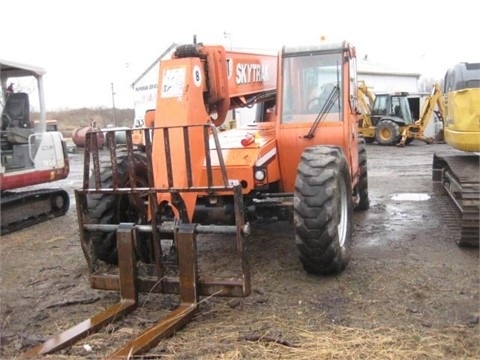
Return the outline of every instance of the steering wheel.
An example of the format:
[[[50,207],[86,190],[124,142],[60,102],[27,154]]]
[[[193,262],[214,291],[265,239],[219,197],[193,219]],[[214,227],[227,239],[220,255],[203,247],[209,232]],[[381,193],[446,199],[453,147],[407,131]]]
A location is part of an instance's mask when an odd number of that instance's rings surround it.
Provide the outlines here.
[[[328,92],[329,90],[328,86],[322,85],[316,92],[315,90],[316,96],[307,101],[307,111],[317,113],[320,111],[322,106],[324,105],[328,98],[329,94]]]
[[[317,112],[320,110],[321,98],[320,96],[312,98],[307,102],[307,111],[312,112]]]
[[[318,92],[315,97],[311,98],[307,103],[307,111],[312,112],[319,112],[333,92],[336,85],[333,83],[326,83],[321,86],[318,90]]]

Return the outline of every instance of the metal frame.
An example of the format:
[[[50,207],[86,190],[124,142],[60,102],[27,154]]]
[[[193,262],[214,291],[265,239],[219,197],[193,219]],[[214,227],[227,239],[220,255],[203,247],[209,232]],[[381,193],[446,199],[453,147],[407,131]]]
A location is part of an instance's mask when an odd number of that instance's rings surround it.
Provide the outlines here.
[[[248,232],[248,226],[244,222],[241,186],[228,186],[225,164],[224,164],[215,127],[211,124],[201,125],[204,129],[204,143],[206,158],[207,186],[200,186],[193,183],[190,160],[187,155],[185,162],[189,185],[185,188],[174,188],[172,178],[170,173],[168,188],[136,188],[134,177],[132,130],[126,130],[126,146],[129,162],[130,188],[118,188],[117,148],[114,131],[106,131],[108,150],[112,171],[113,189],[102,188],[100,155],[96,132],[87,133],[85,152],[83,188],[75,190],[76,202],[82,249],[87,260],[91,287],[96,289],[115,290],[120,292],[121,299],[119,303],[48,340],[44,343],[24,353],[20,358],[30,358],[55,352],[72,344],[136,309],[139,292],[157,292],[181,295],[181,305],[165,317],[123,347],[113,352],[108,358],[126,357],[146,352],[153,347],[163,338],[171,335],[186,324],[193,316],[198,306],[199,296],[212,296],[245,297],[251,293],[251,275],[246,253],[245,236]],[[185,192],[213,192],[232,193],[234,199],[236,225],[201,225],[174,221],[159,223],[156,216],[159,210],[156,199],[158,193],[171,193],[180,196]],[[148,194],[152,222],[148,225],[137,225],[132,223],[110,224],[91,224],[88,214],[88,195],[104,193],[111,194],[134,194],[139,192]],[[227,279],[204,277],[198,275],[196,239],[198,234],[210,233],[236,235],[236,248],[241,261],[241,274],[238,279]],[[118,272],[115,274],[103,272],[95,255],[89,234],[94,231],[116,231],[118,254]],[[138,276],[134,247],[135,232],[149,232],[153,234],[155,264],[151,265],[155,276]],[[178,277],[165,276],[167,264],[162,260],[161,237],[167,234],[172,235],[178,250]],[[147,161],[151,164],[152,145],[150,139],[151,130],[156,130],[155,135],[163,134],[165,141],[166,167],[171,171],[171,157],[169,145],[169,128],[144,129]],[[211,133],[215,142],[224,185],[213,187],[209,140]],[[188,127],[184,126],[183,133],[186,146],[188,146]],[[150,166],[148,171],[149,183],[153,185],[153,174]],[[186,148],[184,154],[189,154],[190,149]],[[90,179],[94,180],[94,184],[90,184]]]

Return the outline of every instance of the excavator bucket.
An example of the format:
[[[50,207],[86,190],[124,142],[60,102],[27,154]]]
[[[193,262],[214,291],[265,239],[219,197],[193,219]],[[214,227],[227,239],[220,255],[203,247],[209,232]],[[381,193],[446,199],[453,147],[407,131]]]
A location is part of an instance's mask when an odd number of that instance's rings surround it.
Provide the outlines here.
[[[22,354],[21,358],[35,358],[40,355],[50,354],[68,346],[135,311],[138,305],[139,292],[151,292],[180,295],[180,305],[176,309],[131,341],[112,353],[107,358],[123,358],[144,353],[156,345],[161,339],[171,335],[190,321],[198,307],[200,296],[246,297],[251,292],[250,269],[246,255],[245,236],[248,232],[248,226],[244,223],[242,211],[242,195],[240,186],[230,186],[226,180],[226,172],[219,146],[210,150],[210,143],[218,144],[216,129],[212,124],[198,126],[205,134],[203,147],[207,155],[214,151],[219,158],[220,168],[215,170],[225,175],[223,185],[213,185],[213,168],[210,161],[206,161],[206,170],[208,181],[206,185],[196,184],[191,177],[187,187],[181,188],[166,186],[162,188],[147,186],[138,187],[135,181],[134,148],[131,129],[126,131],[126,146],[121,151],[128,160],[127,175],[117,166],[119,148],[115,142],[115,131],[106,131],[108,149],[100,150],[95,132],[89,133],[87,137],[84,156],[84,176],[82,188],[75,190],[75,194],[82,249],[88,265],[91,288],[120,291],[120,299],[118,303]],[[208,193],[219,192],[233,195],[234,201],[236,225],[206,225],[184,222],[177,219],[163,220],[157,200],[159,194],[174,194],[179,200],[185,192]],[[235,239],[240,267],[237,278],[225,278],[203,274],[199,275],[197,235],[214,234]],[[144,222],[98,223],[91,215],[91,200],[105,195],[112,198],[125,197],[134,202],[146,194],[149,224]],[[100,259],[95,242],[102,238],[99,234],[115,234],[118,265],[115,272]],[[151,164],[152,136],[168,136],[170,128],[154,129],[144,129],[146,163]],[[153,243],[151,262],[140,261],[136,251],[137,242],[147,239]],[[163,243],[166,239],[175,245],[175,261],[165,261]],[[171,169],[172,160],[169,141],[165,141],[165,169]],[[111,170],[111,180],[106,188],[106,182],[101,180],[105,165]],[[192,174],[189,160],[185,159],[185,174]],[[152,166],[148,166],[149,184],[153,184]],[[182,126],[182,133],[188,137],[191,126]],[[122,183],[121,175],[129,179],[126,185]],[[191,149],[185,148],[185,154],[190,153]],[[184,141],[186,147],[190,141]]]

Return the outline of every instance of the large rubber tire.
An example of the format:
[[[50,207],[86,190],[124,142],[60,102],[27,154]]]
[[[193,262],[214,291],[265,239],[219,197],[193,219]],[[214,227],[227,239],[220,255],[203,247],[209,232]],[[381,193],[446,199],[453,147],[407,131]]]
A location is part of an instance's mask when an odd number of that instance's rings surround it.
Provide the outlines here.
[[[146,224],[145,212],[139,211],[133,198],[127,195],[94,194],[88,196],[88,210],[91,223],[108,224],[119,224],[123,222],[127,222],[139,224]],[[111,264],[118,264],[118,257],[116,237],[116,232],[101,232],[92,234],[92,242],[97,258],[105,262]],[[148,234],[138,233],[135,239],[135,249],[137,257],[144,262],[148,263],[152,262],[153,253],[150,236]],[[137,187],[148,187],[148,170],[146,158],[143,154],[133,154],[135,181]],[[120,156],[118,159],[118,175],[119,187],[130,187],[128,175],[128,161],[127,156]],[[113,188],[112,171],[112,166],[106,166],[101,173],[102,187],[107,188]],[[147,194],[141,195],[141,201],[146,201]]]
[[[377,124],[375,131],[375,138],[378,143],[382,145],[395,145],[399,142],[401,137],[401,133],[400,128],[398,124],[391,120],[383,120]]]
[[[294,215],[295,237],[296,244],[303,267],[309,273],[319,275],[330,275],[342,272],[347,266],[351,255],[352,233],[352,219],[353,213],[352,194],[349,169],[343,152],[340,148],[331,146],[317,146],[306,149],[302,154],[296,179],[294,195]]]
[[[359,201],[354,210],[359,211],[367,210],[370,206],[368,190],[368,180],[367,157],[365,140],[360,137],[358,141],[358,156],[360,175],[359,183],[357,185],[355,189],[355,194],[359,196]]]

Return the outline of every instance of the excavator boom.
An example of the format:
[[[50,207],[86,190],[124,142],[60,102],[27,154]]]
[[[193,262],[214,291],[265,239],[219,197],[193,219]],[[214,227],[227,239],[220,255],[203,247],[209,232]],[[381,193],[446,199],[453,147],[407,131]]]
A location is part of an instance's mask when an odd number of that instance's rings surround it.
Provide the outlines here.
[[[438,84],[434,84],[429,95],[425,100],[419,117],[414,123],[406,126],[402,129],[401,138],[397,146],[404,147],[408,141],[415,139],[423,141],[428,144],[433,143],[434,139],[425,135],[425,129],[434,116],[439,120],[443,122],[443,114],[445,114],[445,105],[442,92]]]
[[[364,81],[359,81],[357,89],[358,89],[358,95],[357,93],[360,108],[359,111],[362,121],[359,126],[362,132],[363,130],[373,125],[370,117],[372,108],[375,100],[375,95],[370,90]],[[374,135],[372,132],[372,137]]]

